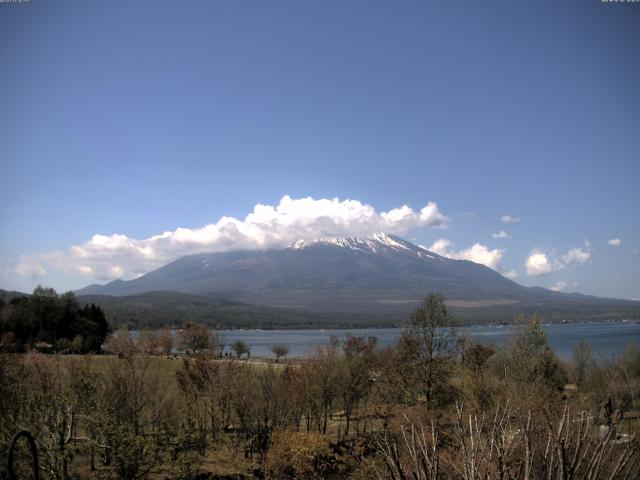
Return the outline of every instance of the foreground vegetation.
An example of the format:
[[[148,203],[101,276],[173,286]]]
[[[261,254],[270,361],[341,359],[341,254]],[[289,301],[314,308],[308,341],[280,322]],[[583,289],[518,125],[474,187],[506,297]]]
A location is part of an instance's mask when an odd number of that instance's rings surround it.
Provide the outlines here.
[[[640,349],[633,345],[619,358],[595,360],[587,345],[578,345],[572,361],[564,364],[555,357],[536,318],[521,319],[521,326],[504,349],[498,350],[457,336],[440,296],[431,294],[413,314],[410,327],[392,348],[380,349],[374,337],[351,337],[341,345],[335,339],[305,360],[285,361],[286,346],[274,346],[280,353],[278,362],[248,361],[246,347],[233,345],[234,355],[224,355],[229,348],[206,327],[187,323],[177,342],[185,357],[173,358],[173,338],[168,330],[145,333],[136,338],[125,333],[108,338],[104,348],[111,355],[5,354],[0,361],[0,448],[4,459],[12,434],[27,428],[36,437],[43,477],[55,479],[82,478],[143,479],[147,478],[392,479],[503,479],[638,478],[640,454],[636,432],[640,429],[633,413],[640,408]]]

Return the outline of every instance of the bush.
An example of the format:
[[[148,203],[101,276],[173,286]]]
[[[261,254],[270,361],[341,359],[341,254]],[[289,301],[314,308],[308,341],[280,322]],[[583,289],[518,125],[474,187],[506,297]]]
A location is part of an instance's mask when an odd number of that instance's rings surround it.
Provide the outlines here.
[[[312,432],[305,433],[301,432],[279,431],[272,434],[272,445],[267,454],[264,466],[264,471],[266,479],[323,479],[334,463],[334,458],[329,446],[329,442],[324,435]]]

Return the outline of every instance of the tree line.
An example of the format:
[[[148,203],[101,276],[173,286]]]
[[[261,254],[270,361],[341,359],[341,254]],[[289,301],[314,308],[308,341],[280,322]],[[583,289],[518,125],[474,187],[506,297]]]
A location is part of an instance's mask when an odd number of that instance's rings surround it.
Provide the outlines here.
[[[54,289],[37,286],[30,296],[18,296],[6,301],[0,299],[0,352],[21,352],[34,347],[49,351],[85,353],[99,353],[102,345],[111,329],[101,308],[93,304],[80,306],[73,292],[67,292],[59,296]]]

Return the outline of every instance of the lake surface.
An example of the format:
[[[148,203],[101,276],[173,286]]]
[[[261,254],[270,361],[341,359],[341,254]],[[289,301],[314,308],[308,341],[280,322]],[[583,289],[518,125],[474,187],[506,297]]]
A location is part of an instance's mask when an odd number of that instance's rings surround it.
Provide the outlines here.
[[[251,347],[251,357],[270,358],[275,357],[269,349],[275,344],[284,344],[290,348],[289,357],[305,357],[319,346],[327,345],[331,336],[336,336],[343,341],[348,335],[359,336],[378,336],[378,345],[387,346],[392,345],[404,330],[400,328],[392,328],[380,329],[372,328],[368,329],[286,330],[222,330],[217,332],[224,337],[227,346],[236,340],[241,340]],[[547,334],[551,345],[560,358],[569,360],[575,345],[582,341],[590,345],[596,358],[607,358],[618,355],[632,342],[640,344],[640,324],[632,322],[600,322],[592,323],[558,324],[542,325]],[[512,326],[473,326],[459,329],[460,333],[467,332],[475,341],[485,344],[492,344],[498,347],[502,346],[516,327]]]

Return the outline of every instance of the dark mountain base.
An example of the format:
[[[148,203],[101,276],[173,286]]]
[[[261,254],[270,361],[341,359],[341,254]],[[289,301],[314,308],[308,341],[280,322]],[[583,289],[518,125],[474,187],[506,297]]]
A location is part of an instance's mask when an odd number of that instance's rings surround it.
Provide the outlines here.
[[[172,292],[152,292],[133,296],[117,297],[96,295],[78,296],[79,301],[83,303],[93,303],[102,307],[111,323],[115,328],[124,325],[137,329],[144,328],[158,328],[164,326],[179,327],[186,319],[221,329],[241,328],[246,329],[288,329],[394,327],[403,325],[408,322],[408,316],[400,314],[391,315],[346,313],[313,313],[267,307],[257,306],[224,300]]]
[[[78,300],[83,303],[94,303],[102,308],[113,326],[127,325],[131,328],[158,328],[165,325],[178,326],[187,320],[204,323],[218,328],[300,329],[327,328],[376,328],[404,326],[408,324],[411,310],[417,305],[405,305],[401,310],[394,312],[345,313],[335,312],[307,311],[259,306],[215,298],[171,292],[151,292],[146,294],[118,297],[97,295],[79,296]],[[538,314],[543,322],[551,323],[630,319],[640,319],[640,307],[632,302],[627,305],[621,305],[614,302],[580,300],[575,302],[541,303],[514,303],[483,306],[458,306],[460,302],[452,301],[448,311],[462,324],[474,324],[513,323],[518,315]]]

